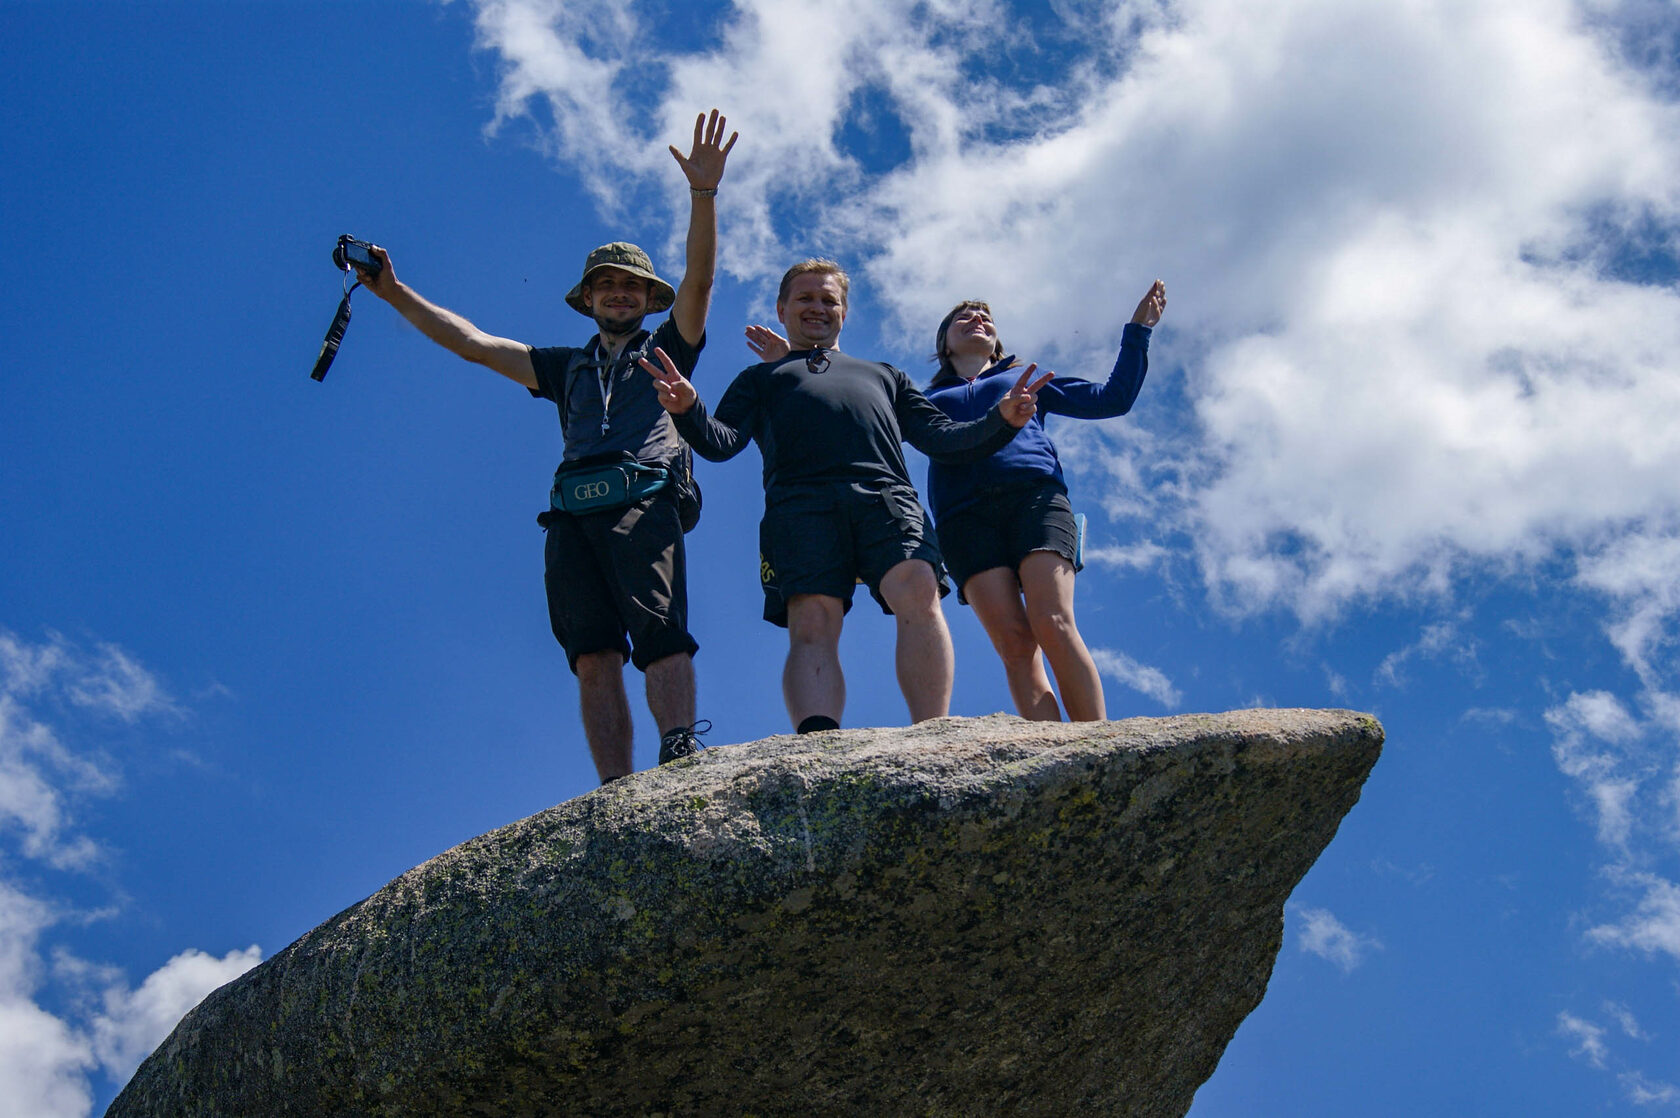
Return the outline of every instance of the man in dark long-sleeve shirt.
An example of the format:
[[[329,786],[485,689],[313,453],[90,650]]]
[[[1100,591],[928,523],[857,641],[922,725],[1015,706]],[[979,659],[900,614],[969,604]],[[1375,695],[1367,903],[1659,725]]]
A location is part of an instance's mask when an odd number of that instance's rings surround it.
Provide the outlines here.
[[[953,650],[938,599],[947,591],[937,546],[926,530],[926,517],[907,472],[900,443],[906,441],[932,458],[950,461],[980,460],[1004,446],[1033,414],[1036,389],[1031,366],[995,407],[973,422],[955,423],[936,408],[894,366],[853,358],[837,350],[846,312],[850,280],[833,261],[811,260],[796,265],[784,276],[776,307],[793,349],[785,358],[748,367],[734,380],[712,416],[676,366],[659,353],[660,363],[642,362],[660,384],[660,402],[674,417],[678,431],[703,457],[721,462],[756,441],[763,457],[766,510],[761,527],[761,578],[765,592],[765,618],[789,629],[790,650],[782,681],[791,721],[800,732],[837,728],[846,696],[837,652],[840,632],[857,581],[865,583],[884,610],[897,617],[897,671],[913,722],[947,714],[953,679]]]

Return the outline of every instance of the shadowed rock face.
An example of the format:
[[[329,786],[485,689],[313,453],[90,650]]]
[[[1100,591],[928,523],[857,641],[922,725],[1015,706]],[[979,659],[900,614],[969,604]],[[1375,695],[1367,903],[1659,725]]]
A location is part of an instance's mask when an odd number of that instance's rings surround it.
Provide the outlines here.
[[[207,998],[142,1066],[108,1115],[493,1115],[606,1114],[1181,1115],[1264,990],[1282,937],[1284,902],[1352,807],[1383,740],[1375,719],[1348,711],[1255,711],[1090,724],[1035,724],[1007,716],[938,720],[906,729],[844,730],[717,749],[616,783],[459,846],[416,868]]]

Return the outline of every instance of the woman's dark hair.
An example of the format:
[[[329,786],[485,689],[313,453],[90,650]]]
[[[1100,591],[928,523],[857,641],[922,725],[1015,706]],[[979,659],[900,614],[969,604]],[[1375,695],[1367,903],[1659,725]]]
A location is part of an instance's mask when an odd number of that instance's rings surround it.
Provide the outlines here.
[[[938,368],[928,387],[937,387],[963,379],[952,366],[946,344],[948,330],[957,315],[965,310],[976,309],[983,311],[990,317],[991,311],[988,304],[979,300],[964,300],[951,309],[943,318],[936,332],[936,351],[932,359],[938,362]],[[1000,339],[995,339],[991,358],[994,362],[1005,355]]]

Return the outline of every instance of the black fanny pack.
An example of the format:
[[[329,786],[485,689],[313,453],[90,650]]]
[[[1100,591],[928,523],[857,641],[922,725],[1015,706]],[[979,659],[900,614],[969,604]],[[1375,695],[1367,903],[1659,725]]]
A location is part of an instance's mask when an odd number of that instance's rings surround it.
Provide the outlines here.
[[[670,484],[671,478],[668,469],[632,461],[582,466],[563,466],[556,472],[550,496],[551,509],[577,514],[611,511],[623,508],[663,490]]]

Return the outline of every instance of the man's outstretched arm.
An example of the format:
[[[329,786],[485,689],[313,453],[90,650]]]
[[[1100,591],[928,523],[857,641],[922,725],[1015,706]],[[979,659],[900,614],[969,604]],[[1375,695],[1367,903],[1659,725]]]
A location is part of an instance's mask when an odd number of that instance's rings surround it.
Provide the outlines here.
[[[387,251],[375,246],[371,251],[384,264],[377,278],[358,268],[357,273],[364,287],[388,303],[427,337],[463,359],[486,366],[530,389],[538,387],[528,347],[522,343],[485,333],[462,316],[431,303],[396,278]]]
[[[716,252],[716,224],[715,195],[724,170],[728,154],[738,138],[738,133],[730,133],[727,143],[721,142],[727,120],[714,109],[708,118],[705,113],[697,117],[691,153],[686,157],[672,145],[669,149],[690,183],[691,213],[686,245],[685,274],[676,291],[671,317],[685,340],[696,347],[704,336],[715,272]]]

